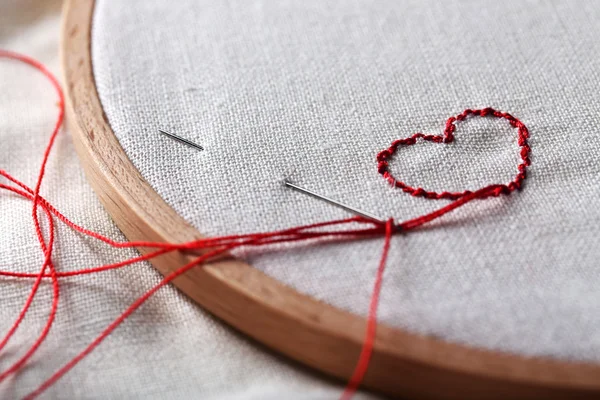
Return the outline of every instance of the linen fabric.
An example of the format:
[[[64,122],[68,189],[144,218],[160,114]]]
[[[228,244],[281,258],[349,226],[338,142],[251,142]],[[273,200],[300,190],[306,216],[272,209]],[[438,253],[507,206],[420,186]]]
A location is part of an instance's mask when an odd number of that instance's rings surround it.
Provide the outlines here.
[[[270,352],[214,319],[171,286],[162,289],[84,360],[40,398],[47,399],[327,399],[338,397],[344,386]],[[57,319],[46,341],[28,365],[16,376],[0,384],[0,399],[23,398],[83,349],[142,293],[160,280],[160,275],[146,262],[119,270],[62,280]],[[54,89],[36,70],[17,62],[0,58],[0,116],[0,167],[34,187],[40,162],[58,111]],[[86,181],[68,133],[64,129],[58,138],[48,165],[41,194],[77,223],[117,240],[125,240],[102,207]],[[60,1],[32,0],[0,1],[0,47],[29,55],[45,63],[55,75],[60,76],[59,52]],[[43,260],[31,219],[31,203],[1,190],[0,195],[0,270],[38,272]],[[136,251],[114,249],[59,227],[54,258],[58,270],[88,268],[135,257]],[[4,371],[24,353],[40,332],[50,309],[51,285],[43,284],[28,316],[0,357],[0,371]],[[23,305],[33,283],[1,278],[0,283],[0,336],[6,333]],[[371,395],[361,394],[360,399],[376,398]]]
[[[286,175],[295,183],[368,212],[402,221],[443,206],[446,202],[414,198],[388,186],[376,170],[375,155],[394,140],[419,132],[440,134],[447,118],[469,108],[491,107],[511,113],[525,123],[531,132],[532,163],[524,189],[507,197],[474,202],[423,229],[393,238],[378,318],[387,324],[477,347],[534,356],[600,362],[599,234],[600,152],[599,118],[600,4],[592,1],[473,1],[265,0],[177,1],[153,0],[118,2],[99,0],[94,17],[93,44],[94,71],[101,100],[110,124],[131,160],[156,191],[181,215],[206,235],[259,232],[348,217],[348,212],[281,186]],[[400,149],[391,166],[395,174],[409,184],[435,190],[474,190],[492,183],[508,183],[517,172],[518,150],[516,131],[505,121],[476,118],[459,123],[454,144],[423,143]],[[366,315],[383,239],[313,246],[282,246],[275,251],[239,252],[252,265],[304,293],[360,315]],[[158,135],[158,128],[168,129],[205,147],[201,153]]]

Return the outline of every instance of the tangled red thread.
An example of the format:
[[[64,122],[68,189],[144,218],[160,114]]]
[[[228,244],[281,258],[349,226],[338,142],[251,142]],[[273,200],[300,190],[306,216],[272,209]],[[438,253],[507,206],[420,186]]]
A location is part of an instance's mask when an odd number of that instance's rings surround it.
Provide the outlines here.
[[[20,312],[0,343],[0,353],[18,329],[29,309],[42,281],[50,279],[53,291],[52,301],[45,325],[30,347],[8,368],[0,373],[0,383],[21,369],[44,342],[52,326],[58,309],[60,289],[59,281],[72,276],[98,273],[127,266],[171,252],[204,249],[205,253],[168,275],[134,302],[76,356],[48,378],[35,390],[25,397],[31,400],[44,392],[91,352],[127,318],[156,292],[182,274],[228,251],[245,246],[263,246],[278,243],[323,239],[350,240],[383,235],[385,240],[373,287],[367,320],[367,327],[357,365],[341,397],[348,400],[359,387],[367,371],[375,342],[377,322],[377,311],[386,263],[392,236],[395,232],[412,230],[449,212],[473,200],[508,194],[521,186],[529,162],[528,130],[522,123],[508,114],[488,108],[481,110],[468,110],[448,120],[443,136],[416,134],[409,138],[395,141],[390,148],[381,152],[377,157],[379,171],[389,181],[412,195],[438,199],[448,199],[453,201],[434,212],[397,224],[391,219],[384,223],[376,222],[360,217],[337,220],[269,232],[207,238],[179,244],[152,242],[118,242],[76,224],[61,213],[39,194],[48,158],[64,118],[64,96],[56,78],[39,62],[29,57],[0,49],[0,57],[14,59],[34,67],[48,78],[59,96],[59,113],[44,154],[35,187],[32,189],[1,168],[0,173],[10,184],[0,183],[0,188],[14,193],[32,202],[32,220],[44,259],[39,273],[25,273],[0,270],[0,276],[34,280],[32,288]],[[437,193],[413,188],[394,178],[389,171],[388,161],[400,146],[415,144],[417,139],[448,143],[454,140],[455,121],[463,119],[470,115],[502,117],[519,129],[519,142],[523,162],[519,166],[519,172],[513,182],[506,185],[499,184],[487,186],[474,192],[451,193],[447,192]],[[117,263],[70,271],[58,271],[52,260],[55,238],[54,217],[76,231],[99,240],[115,248],[145,247],[157,249],[150,253]],[[37,214],[41,207],[48,221],[48,240],[44,237]],[[355,229],[339,228],[348,223],[364,227]]]

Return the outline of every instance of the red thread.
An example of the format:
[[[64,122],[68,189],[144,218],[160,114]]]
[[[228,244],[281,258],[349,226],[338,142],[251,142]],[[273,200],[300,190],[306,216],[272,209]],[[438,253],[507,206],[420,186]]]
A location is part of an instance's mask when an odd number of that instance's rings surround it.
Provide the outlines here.
[[[389,148],[378,153],[377,157],[379,173],[392,185],[414,196],[419,196],[431,199],[443,199],[456,200],[464,196],[471,195],[472,191],[450,192],[445,191],[440,193],[426,190],[420,187],[415,188],[394,177],[389,169],[389,161],[398,150],[400,146],[407,146],[416,144],[419,139],[436,143],[450,143],[454,141],[454,133],[456,129],[455,121],[464,121],[469,115],[476,116],[502,118],[508,120],[511,126],[518,129],[518,143],[521,149],[520,154],[522,161],[518,166],[518,172],[513,180],[507,184],[490,185],[486,188],[494,186],[493,190],[486,191],[477,197],[482,198],[493,196],[498,196],[503,193],[507,194],[521,187],[523,181],[526,177],[526,169],[531,163],[529,156],[530,150],[527,140],[529,136],[528,130],[524,124],[510,114],[488,108],[477,110],[468,109],[454,117],[450,117],[446,123],[443,135],[426,135],[422,133],[417,133],[407,138],[395,140]]]
[[[51,261],[54,238],[54,231],[53,222],[49,221],[50,235],[48,246],[45,243],[38,218],[39,193],[49,155],[64,118],[64,98],[63,93],[57,80],[53,75],[44,65],[33,59],[16,53],[2,50],[0,56],[15,59],[30,65],[42,73],[50,82],[58,94],[59,100],[59,113],[47,147],[44,153],[43,158],[35,188],[33,192],[33,200],[32,215],[37,237],[45,257],[41,270],[19,315],[3,339],[0,343],[0,352],[16,331],[27,313],[36,294],[46,269],[49,268],[51,272],[53,291],[51,310],[46,324],[40,335],[26,353],[8,369],[0,374],[0,382],[11,374],[19,370],[35,352],[43,342],[48,334],[55,317],[58,308],[59,286],[55,273],[55,269]],[[52,219],[47,211],[48,220]]]
[[[47,321],[38,337],[26,352],[6,370],[0,373],[0,381],[19,370],[37,350],[48,335],[58,308],[59,290],[59,280],[77,275],[97,273],[126,266],[174,251],[196,251],[201,250],[205,253],[169,275],[141,296],[116,319],[89,345],[74,358],[51,376],[26,398],[33,399],[45,391],[93,350],[130,315],[158,290],[169,283],[178,276],[210,259],[241,246],[262,246],[278,243],[313,240],[350,240],[379,235],[385,235],[385,242],[372,293],[367,321],[367,329],[358,362],[342,398],[347,399],[353,395],[360,385],[367,370],[376,341],[377,309],[392,234],[399,231],[409,231],[440,217],[473,200],[510,193],[521,186],[529,162],[528,130],[522,123],[508,114],[488,108],[481,110],[468,110],[448,120],[444,134],[440,136],[416,134],[409,138],[395,141],[390,148],[379,153],[377,158],[379,171],[387,180],[411,194],[428,198],[454,200],[447,205],[431,213],[394,225],[391,219],[384,224],[358,217],[307,225],[271,232],[258,233],[207,238],[179,244],[147,242],[118,242],[77,225],[62,214],[39,194],[49,154],[62,124],[64,113],[64,98],[58,82],[42,64],[26,56],[11,52],[0,50],[0,56],[21,61],[37,69],[49,79],[59,96],[59,114],[45,151],[35,188],[31,189],[4,170],[0,170],[0,175],[8,179],[11,184],[0,184],[0,189],[10,191],[32,202],[32,219],[44,258],[41,270],[37,274],[0,271],[0,276],[35,280],[31,291],[18,317],[0,343],[0,352],[14,334],[28,311],[43,279],[50,279],[53,287],[52,303]],[[523,162],[518,166],[519,172],[513,181],[507,185],[500,184],[487,186],[474,192],[451,193],[447,192],[437,193],[411,187],[393,177],[388,169],[388,161],[400,146],[415,144],[418,138],[439,143],[448,143],[454,140],[455,121],[460,121],[470,115],[491,116],[506,119],[519,130],[519,142]],[[92,268],[61,272],[56,270],[52,262],[52,254],[54,246],[54,217],[74,230],[104,242],[114,248],[144,247],[157,249],[147,254],[120,262]],[[48,220],[49,230],[47,243],[44,239],[37,215],[38,207],[43,210]],[[363,225],[367,227],[352,229],[342,229],[345,224]]]
[[[377,312],[383,279],[383,275],[387,260],[391,239],[394,232],[394,224],[393,219],[389,219],[385,226],[385,240],[380,262],[376,276],[369,309],[367,321],[367,328],[363,344],[359,358],[353,374],[350,379],[341,397],[342,400],[349,400],[357,390],[363,380],[364,376],[367,372],[371,357],[375,340],[377,323]]]

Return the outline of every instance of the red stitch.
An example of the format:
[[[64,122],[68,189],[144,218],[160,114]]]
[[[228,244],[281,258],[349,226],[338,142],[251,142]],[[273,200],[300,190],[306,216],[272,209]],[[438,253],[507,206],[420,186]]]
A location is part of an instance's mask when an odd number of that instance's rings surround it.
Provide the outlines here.
[[[467,190],[460,192],[450,192],[444,191],[440,193],[426,190],[420,187],[413,187],[394,177],[390,171],[389,162],[400,146],[417,144],[417,139],[438,143],[450,143],[454,141],[454,133],[456,129],[455,122],[464,120],[470,115],[476,116],[502,118],[508,120],[510,125],[518,129],[518,143],[521,148],[519,153],[522,161],[518,166],[518,172],[510,183],[499,185],[492,190],[484,191],[479,198],[483,198],[503,194],[507,194],[522,187],[522,183],[526,176],[526,169],[531,163],[529,156],[531,150],[528,144],[529,131],[523,123],[508,113],[502,112],[489,107],[479,110],[466,109],[455,117],[450,117],[446,123],[443,135],[425,135],[421,133],[417,133],[407,138],[395,140],[389,148],[382,151],[377,155],[377,168],[379,173],[392,185],[414,196],[424,197],[430,199],[442,199],[457,200],[473,193]]]

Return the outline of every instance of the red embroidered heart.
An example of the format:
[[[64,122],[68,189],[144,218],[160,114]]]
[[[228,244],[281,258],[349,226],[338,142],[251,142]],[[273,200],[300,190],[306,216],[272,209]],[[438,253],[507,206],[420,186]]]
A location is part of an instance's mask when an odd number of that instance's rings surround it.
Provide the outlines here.
[[[511,126],[518,129],[518,143],[520,147],[520,154],[522,161],[518,166],[518,172],[514,179],[508,184],[497,184],[486,186],[491,189],[482,192],[476,197],[483,198],[491,196],[498,196],[502,193],[507,194],[521,187],[523,181],[526,177],[526,169],[530,164],[530,147],[527,141],[529,134],[528,130],[522,122],[507,113],[488,108],[479,110],[467,109],[455,117],[451,117],[447,120],[443,135],[426,135],[422,133],[417,133],[408,138],[395,140],[389,148],[382,151],[377,155],[378,171],[391,184],[414,196],[419,196],[431,199],[445,199],[456,200],[473,193],[472,191],[452,192],[445,191],[440,193],[426,190],[420,187],[414,188],[396,178],[390,173],[388,161],[397,151],[400,146],[414,145],[420,139],[437,143],[450,143],[454,141],[454,133],[456,129],[455,121],[463,121],[468,115],[501,118],[508,120]]]

